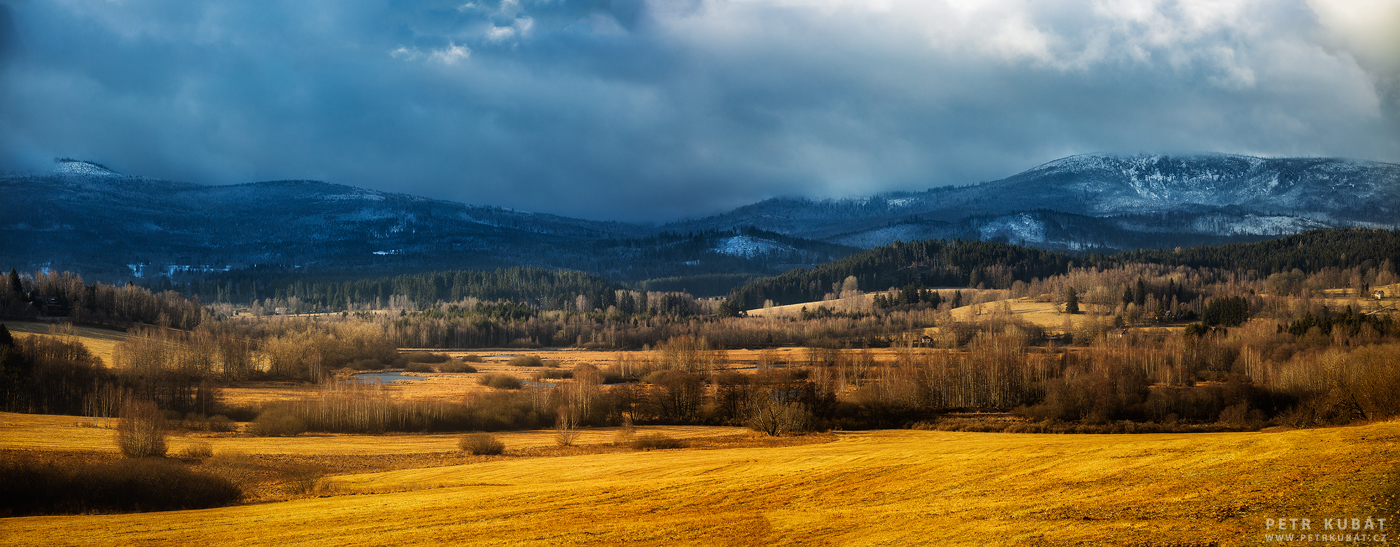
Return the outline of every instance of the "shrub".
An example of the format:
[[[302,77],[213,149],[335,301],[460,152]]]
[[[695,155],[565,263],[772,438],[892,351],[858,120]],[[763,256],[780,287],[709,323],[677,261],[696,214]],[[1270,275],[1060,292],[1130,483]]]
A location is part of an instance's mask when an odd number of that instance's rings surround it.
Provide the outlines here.
[[[433,366],[427,363],[410,361],[405,368],[405,372],[422,373],[431,373],[436,371]]]
[[[166,429],[164,416],[153,401],[132,401],[123,405],[120,412],[120,422],[117,429],[117,444],[122,454],[130,458],[161,457],[166,454]]]
[[[479,355],[473,354],[469,354],[461,357],[460,360],[466,362],[478,363],[483,362],[483,358]]]
[[[489,431],[530,429],[548,426],[547,417],[535,409],[535,402],[530,394],[517,391],[488,391],[468,394],[464,399],[464,407],[469,417],[468,421],[470,425],[459,429]]]
[[[0,514],[24,515],[124,511],[176,510],[224,506],[238,501],[243,494],[234,482],[221,477],[193,470],[177,462],[155,458],[129,459],[90,464],[71,464],[37,461],[12,454],[0,455]]]
[[[223,415],[216,415],[209,418],[208,423],[208,429],[212,432],[229,432],[234,431],[235,427],[234,421]]]
[[[243,452],[230,450],[224,450],[204,462],[202,468],[208,472],[237,484],[249,484],[259,480],[260,467],[256,459]]]
[[[554,368],[549,368],[533,374],[538,379],[570,379],[574,377],[573,371]]]
[[[509,366],[522,367],[540,367],[544,366],[544,362],[540,357],[532,355],[523,355],[511,358],[508,363]]]
[[[497,389],[514,390],[520,389],[523,386],[520,380],[510,375],[499,373],[492,373],[478,378],[478,383],[485,386]]]
[[[207,442],[197,442],[189,445],[182,449],[179,453],[180,459],[201,459],[208,458],[213,456],[212,446]]]
[[[445,373],[475,373],[479,371],[476,368],[464,362],[458,361],[449,361],[439,366],[439,371]]]
[[[776,436],[805,431],[809,429],[813,419],[811,412],[803,405],[799,403],[785,403],[777,401],[773,397],[769,396],[763,398],[753,406],[752,414],[746,424],[752,429],[770,436]]]
[[[556,430],[556,444],[562,447],[566,447],[573,446],[578,440],[580,433],[577,429],[578,425],[578,417],[566,407],[561,407],[557,413]]]
[[[635,439],[636,429],[633,421],[630,415],[625,415],[621,424],[615,435],[613,445],[630,445]]]
[[[286,481],[284,489],[289,494],[297,495],[317,493],[323,489],[325,485],[321,480],[326,474],[326,469],[322,466],[314,464],[296,464],[284,468],[282,473]]]
[[[441,353],[424,353],[414,352],[405,354],[402,357],[407,361],[411,363],[441,363],[449,360],[451,356]]]
[[[249,432],[256,436],[295,436],[305,432],[307,427],[304,421],[286,410],[275,408],[262,412],[250,426]]]
[[[683,448],[686,444],[682,441],[660,433],[649,433],[637,437],[632,443],[632,448],[640,450],[654,450]]]
[[[383,363],[376,359],[360,359],[350,363],[349,368],[352,368],[356,370],[362,370],[375,371],[382,370],[386,367]]]
[[[495,436],[488,433],[480,432],[466,435],[460,440],[460,446],[463,451],[476,455],[499,455],[503,453],[505,448],[504,443],[498,440]]]

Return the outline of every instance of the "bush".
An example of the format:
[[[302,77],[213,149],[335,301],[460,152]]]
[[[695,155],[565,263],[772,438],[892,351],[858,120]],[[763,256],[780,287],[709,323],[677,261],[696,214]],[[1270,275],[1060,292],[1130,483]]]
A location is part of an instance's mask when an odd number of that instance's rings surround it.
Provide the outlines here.
[[[476,368],[464,362],[458,361],[449,361],[439,366],[439,371],[445,373],[475,373],[479,371]]]
[[[422,353],[414,352],[412,353],[407,353],[402,356],[405,360],[411,363],[440,363],[448,361],[451,357],[446,354],[440,353]]]
[[[462,356],[459,360],[466,362],[478,363],[483,362],[483,358],[479,355],[473,354],[467,354],[469,355]]]
[[[682,448],[686,445],[683,441],[660,433],[649,433],[637,437],[632,443],[632,448],[640,450],[653,450]]]
[[[548,417],[536,410],[534,400],[529,394],[518,391],[489,391],[468,394],[464,401],[464,406],[469,417],[468,421],[470,425],[459,429],[479,431],[492,431],[531,429],[548,426]]]
[[[243,452],[230,450],[223,450],[203,463],[202,469],[217,476],[222,477],[236,484],[246,485],[261,481],[261,467],[256,459]]]
[[[240,488],[230,480],[194,470],[177,462],[155,458],[130,459],[91,464],[41,462],[7,453],[0,459],[0,514],[21,515],[85,513],[90,512],[178,510],[223,506],[237,502],[243,496]]]
[[[324,490],[325,484],[322,479],[326,474],[326,469],[322,466],[314,464],[295,464],[282,469],[282,474],[285,480],[284,489],[286,493],[296,495],[312,494]]]
[[[776,436],[807,431],[813,421],[812,413],[803,405],[799,403],[783,403],[776,400],[772,397],[765,397],[753,407],[752,414],[746,424],[752,429],[770,436]]]
[[[504,443],[498,440],[495,436],[488,433],[480,432],[469,434],[463,437],[460,442],[460,446],[463,451],[479,456],[484,455],[499,455],[503,453],[505,448]]]
[[[207,442],[196,442],[182,449],[179,453],[180,458],[188,460],[209,458],[213,456],[212,446]]]
[[[234,421],[223,415],[216,415],[209,418],[208,423],[208,429],[212,432],[229,432],[234,431],[235,427]]]
[[[573,371],[554,368],[550,368],[536,373],[533,375],[538,379],[570,379],[574,377]]]
[[[615,435],[613,445],[631,445],[635,439],[636,429],[633,421],[630,415],[625,415],[621,424]]]
[[[526,356],[521,355],[511,358],[508,363],[509,366],[522,367],[540,367],[544,366],[544,362],[540,357],[532,355]]]
[[[249,432],[256,436],[295,436],[307,431],[307,427],[304,421],[287,411],[275,408],[262,412],[250,426]]]
[[[117,429],[117,443],[122,455],[132,458],[161,457],[167,452],[166,442],[167,434],[164,415],[152,401],[132,401],[123,405],[120,412],[120,422]]]
[[[410,361],[405,368],[405,372],[422,373],[432,373],[436,371],[433,366],[427,363]]]
[[[478,383],[485,386],[497,389],[514,390],[520,389],[523,386],[520,380],[510,375],[499,373],[492,373],[478,378]]]

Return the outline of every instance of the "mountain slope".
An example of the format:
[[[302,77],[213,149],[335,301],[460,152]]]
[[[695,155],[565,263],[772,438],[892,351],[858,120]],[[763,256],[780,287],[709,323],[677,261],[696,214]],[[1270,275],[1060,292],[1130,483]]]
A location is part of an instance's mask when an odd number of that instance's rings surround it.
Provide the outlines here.
[[[609,272],[622,279],[710,272],[715,269],[765,273],[783,263],[817,264],[850,253],[850,248],[770,234],[769,238],[787,241],[736,253],[722,242],[726,234],[710,233],[698,238],[675,234],[656,234],[653,228],[618,222],[601,222],[463,204],[313,181],[276,181],[220,186],[210,186],[123,175],[93,163],[62,160],[52,174],[0,177],[0,192],[17,198],[0,203],[0,255],[10,259],[12,266],[46,266],[83,271],[107,278],[274,266],[278,268],[309,268],[324,272],[357,270],[390,271],[530,265]]]
[[[1260,240],[1314,229],[1361,226],[1395,229],[1400,222],[1400,165],[1326,158],[1263,158],[1217,154],[1185,156],[1082,155],[1060,159],[1007,178],[977,185],[840,200],[770,199],[715,216],[656,227],[596,221],[470,205],[314,181],[274,181],[212,187],[119,174],[93,163],[62,159],[52,173],[0,177],[0,246],[11,267],[69,269],[108,279],[243,269],[306,271],[342,276],[521,265],[584,270],[620,280],[719,274],[775,274],[797,266],[819,264],[898,240],[957,239],[1017,243],[1059,251],[1161,248]]]
[[[1185,156],[1138,156],[1082,155],[1060,159],[1004,179],[971,186],[937,188],[918,193],[897,193],[865,198],[817,201],[793,198],[774,198],[720,215],[667,226],[677,230],[746,225],[782,233],[869,248],[901,240],[936,238],[989,239],[1068,249],[1101,247],[1128,248],[1207,243],[1283,235],[1311,229],[1356,226],[1394,228],[1400,221],[1400,165],[1339,159],[1289,158],[1270,159],[1221,154]]]

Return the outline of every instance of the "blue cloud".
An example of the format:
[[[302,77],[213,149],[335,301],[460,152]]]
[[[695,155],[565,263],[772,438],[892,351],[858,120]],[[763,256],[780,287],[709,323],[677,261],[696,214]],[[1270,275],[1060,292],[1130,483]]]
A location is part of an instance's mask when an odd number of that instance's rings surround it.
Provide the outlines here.
[[[53,156],[84,157],[131,173],[204,183],[309,178],[440,198],[599,219],[664,221],[707,214],[775,195],[841,196],[992,180],[1074,152],[1214,151],[1275,155],[1330,155],[1400,162],[1400,74],[1389,51],[1400,51],[1392,32],[1353,28],[1370,20],[1325,2],[1236,4],[991,1],[984,3],[818,1],[692,2],[595,1],[325,2],[180,2],[17,2],[0,8],[0,169],[44,169]]]

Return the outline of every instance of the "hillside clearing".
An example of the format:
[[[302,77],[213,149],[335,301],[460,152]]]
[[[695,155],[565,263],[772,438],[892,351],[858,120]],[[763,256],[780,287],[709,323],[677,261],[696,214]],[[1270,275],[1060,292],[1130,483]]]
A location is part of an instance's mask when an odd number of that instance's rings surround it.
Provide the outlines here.
[[[131,334],[116,330],[85,326],[72,326],[73,336],[91,352],[98,357],[108,366],[112,366],[112,358],[113,350],[118,342],[133,338]],[[69,327],[70,323],[57,323],[14,321],[5,321],[4,325],[12,334],[21,336],[30,335],[52,336],[51,332],[54,327]]]

